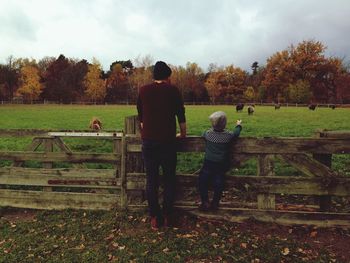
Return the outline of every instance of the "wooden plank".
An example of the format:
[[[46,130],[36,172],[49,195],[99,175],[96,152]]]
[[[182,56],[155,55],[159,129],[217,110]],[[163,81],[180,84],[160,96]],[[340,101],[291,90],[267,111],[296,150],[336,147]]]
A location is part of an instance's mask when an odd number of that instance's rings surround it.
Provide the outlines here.
[[[27,147],[26,147],[25,151],[36,151],[43,142],[43,140],[39,138],[33,138],[32,143]]]
[[[123,136],[123,133],[119,132],[48,132],[47,134],[48,136],[59,137],[84,137],[103,138],[108,138],[119,137]]]
[[[247,138],[241,137],[232,143],[231,150],[232,154],[291,154],[314,153],[318,153],[322,154],[326,153],[341,154],[346,154],[350,153],[350,139],[317,138]],[[195,136],[185,138],[177,139],[177,152],[203,152],[205,148],[205,142],[203,138]],[[129,137],[127,149],[128,152],[141,152],[141,139],[133,138]]]
[[[53,146],[54,143],[53,138],[51,139],[45,139],[44,142],[44,149],[45,153],[49,153],[53,152],[54,147]],[[53,167],[53,163],[51,162],[42,162],[43,168],[50,169]],[[43,191],[50,192],[52,191],[52,187],[44,186],[43,189]]]
[[[321,130],[316,132],[317,136],[316,134],[317,137],[328,138],[338,138],[349,139],[350,137],[350,131],[343,130],[337,131],[336,131]]]
[[[113,146],[112,144],[113,149],[112,149],[114,154],[117,154],[122,155],[122,139],[120,138],[113,140]],[[116,177],[120,177],[121,164],[120,163],[116,163],[114,166],[115,172]]]
[[[67,154],[70,154],[68,155],[72,154],[72,150],[66,145],[60,137],[56,137],[55,139],[54,137],[54,142],[59,148],[59,149]]]
[[[48,153],[52,153],[53,151],[53,139],[45,139],[44,142],[44,150],[46,154]],[[45,162],[47,161],[43,162],[43,168],[52,168],[52,162]]]
[[[323,195],[346,196],[350,196],[350,178],[346,177],[338,177],[325,180],[319,177],[303,177],[281,176],[226,176],[225,179],[226,191],[229,191],[230,188],[234,188],[245,192],[248,189],[253,192],[265,194],[277,194],[306,195]],[[128,183],[128,189],[139,190],[145,189],[146,181],[146,177],[144,173],[127,173]],[[178,183],[184,188],[196,188],[197,186],[198,175],[182,174],[177,174]]]
[[[317,197],[319,202],[321,212],[322,211],[330,211],[332,204],[332,199],[330,195],[324,195],[326,196],[321,196]],[[331,167],[332,161],[332,155],[330,154],[313,154],[313,158],[319,162],[324,164],[325,167]]]
[[[43,139],[35,138],[33,138],[32,143],[26,147],[25,151],[33,151],[37,150],[42,143],[43,141]],[[13,165],[15,167],[19,167],[23,166],[23,163],[25,162],[18,161],[16,162],[14,162]]]
[[[197,216],[206,218],[210,219],[223,220],[227,220],[233,222],[242,222],[253,219],[261,222],[270,223],[275,223],[283,225],[311,225],[319,227],[350,227],[350,213],[331,213],[309,212],[290,211],[270,210],[260,210],[239,208],[229,209],[221,209],[214,213],[205,213],[198,211],[198,209],[189,208],[187,209],[183,207],[182,208],[187,210],[191,213]]]
[[[126,140],[124,136],[122,139],[121,164],[120,169],[120,179],[121,185],[120,200],[121,208],[123,209],[127,208],[127,179],[126,168],[127,170],[126,163],[127,154],[126,149]]]
[[[274,155],[273,155],[262,154],[258,155],[257,174],[259,176],[274,176],[274,165],[273,161]]]
[[[33,175],[52,176],[71,177],[86,178],[90,178],[101,177],[107,179],[111,179],[115,178],[115,171],[112,169],[86,169],[64,168],[46,169],[42,168],[38,168],[6,167],[2,167],[0,170],[0,176],[4,175],[17,176],[26,175],[30,176]]]
[[[257,199],[258,209],[268,209],[275,210],[275,195],[273,194],[258,194]]]
[[[42,129],[0,129],[0,136],[3,137],[17,137],[36,136],[43,136],[48,135],[49,132],[56,132],[67,133],[71,132],[74,133],[91,133],[91,130],[87,129],[88,130],[62,130]],[[113,130],[105,130],[102,132],[111,133],[116,133],[116,134],[120,133],[120,132]]]
[[[135,115],[133,116],[129,116],[125,118],[124,123],[124,133],[127,134],[134,134],[138,136],[140,136],[140,124],[138,118],[139,117]]]
[[[197,206],[180,204],[175,205],[175,207],[186,211],[196,216],[214,220],[224,220],[239,223],[254,219],[254,220],[267,223],[275,223],[283,225],[311,225],[319,227],[350,227],[350,213],[331,213],[313,212],[272,210],[261,210],[245,208],[233,208],[229,207],[221,208],[214,213],[206,212],[200,212]],[[144,210],[148,206],[145,204],[141,204],[137,205],[129,205],[129,210]]]
[[[60,169],[54,169],[50,172],[51,169],[36,169],[32,168],[12,169],[0,168],[0,184],[5,185],[39,186],[50,187],[56,187],[60,186],[64,187],[83,188],[93,188],[116,189],[120,188],[120,183],[115,177],[115,171],[112,169],[104,169],[105,171],[101,172],[97,172],[97,168],[93,171],[75,169],[67,171],[60,171]]]
[[[313,159],[305,154],[295,154],[291,155],[278,155],[279,158],[295,168],[296,169],[304,173],[305,175],[313,177],[313,176],[324,177],[335,177],[336,175],[330,168],[318,161]]]
[[[121,154],[113,154],[91,153],[79,153],[69,154],[57,152],[48,153],[36,152],[20,152],[16,151],[10,152],[6,152],[0,151],[0,160],[26,161],[29,160],[47,162],[72,162],[72,163],[91,162],[116,163],[120,162]]]
[[[80,209],[103,210],[110,210],[119,205],[117,194],[103,194],[81,193],[57,192],[44,192],[34,191],[14,190],[0,189],[0,206],[6,206],[22,208],[39,209]]]
[[[257,176],[273,176],[274,174],[274,165],[273,161],[274,155],[260,154],[258,157],[257,172]],[[273,194],[268,194],[264,193],[262,194],[258,194],[257,197],[258,209],[270,209],[274,210],[275,208],[275,195]]]

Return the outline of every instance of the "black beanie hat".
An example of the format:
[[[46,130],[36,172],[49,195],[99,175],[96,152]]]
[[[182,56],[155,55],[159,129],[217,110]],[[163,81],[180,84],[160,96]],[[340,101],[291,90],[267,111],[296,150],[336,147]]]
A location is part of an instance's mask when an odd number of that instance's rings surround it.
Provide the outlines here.
[[[157,61],[155,65],[153,71],[153,76],[154,80],[164,80],[168,78],[171,74],[172,72],[170,68],[166,63],[162,61]]]

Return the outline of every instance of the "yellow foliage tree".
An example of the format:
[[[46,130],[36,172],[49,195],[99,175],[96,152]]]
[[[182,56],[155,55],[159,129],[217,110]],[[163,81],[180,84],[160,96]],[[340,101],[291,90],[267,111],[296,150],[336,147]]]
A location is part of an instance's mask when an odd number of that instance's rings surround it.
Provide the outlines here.
[[[42,91],[43,87],[43,86],[40,82],[39,70],[34,66],[30,65],[24,65],[20,70],[20,86],[16,93],[17,96],[22,96],[24,100],[28,102],[28,101],[32,102],[34,100],[38,99]]]
[[[85,89],[85,94],[87,98],[95,103],[101,101],[105,98],[106,94],[106,87],[105,82],[101,77],[101,67],[100,63],[96,60],[94,60],[93,63],[88,65],[88,71],[83,81]]]

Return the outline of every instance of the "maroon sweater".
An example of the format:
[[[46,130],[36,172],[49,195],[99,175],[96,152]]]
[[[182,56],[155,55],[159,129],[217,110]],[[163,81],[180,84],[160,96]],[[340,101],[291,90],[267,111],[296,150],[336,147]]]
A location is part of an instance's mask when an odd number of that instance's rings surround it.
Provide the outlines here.
[[[145,139],[159,141],[170,141],[176,139],[176,120],[175,116],[177,116],[178,122],[181,123],[185,122],[185,111],[180,92],[176,87],[167,83],[154,83],[147,85],[140,88],[138,97],[137,106],[139,120],[143,123],[143,127],[141,134],[142,139]]]

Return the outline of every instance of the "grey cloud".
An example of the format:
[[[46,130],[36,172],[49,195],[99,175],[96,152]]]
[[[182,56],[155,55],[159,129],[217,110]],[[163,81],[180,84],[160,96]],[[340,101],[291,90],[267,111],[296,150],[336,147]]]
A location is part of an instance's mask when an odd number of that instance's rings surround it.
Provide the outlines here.
[[[175,1],[153,0],[135,0],[125,1],[103,0],[73,1],[63,0],[54,2],[58,10],[56,15],[49,19],[59,19],[64,20],[68,17],[73,23],[75,18],[84,19],[88,22],[95,21],[103,35],[93,31],[88,33],[104,38],[92,43],[82,43],[82,37],[77,34],[74,38],[67,40],[67,46],[83,47],[78,55],[89,60],[93,56],[100,58],[106,69],[115,59],[132,59],[139,55],[143,56],[150,54],[156,59],[163,59],[174,65],[185,65],[187,61],[196,62],[205,69],[212,62],[221,65],[233,64],[248,70],[254,61],[258,61],[260,65],[265,64],[268,57],[280,50],[304,40],[313,39],[321,41],[328,47],[327,54],[344,57],[349,54],[350,30],[350,2],[346,0],[292,0],[234,0],[179,0]],[[21,39],[28,39],[34,41],[36,36],[35,31],[38,27],[22,10],[18,0],[17,9],[0,18],[0,38],[11,36],[11,43],[6,44],[16,46]],[[43,1],[33,1],[48,8],[52,4]],[[48,55],[55,55],[64,51],[58,50],[52,50]],[[48,20],[41,23],[54,23],[54,21]],[[42,40],[37,38],[38,46]],[[60,6],[65,12],[59,12]]]

